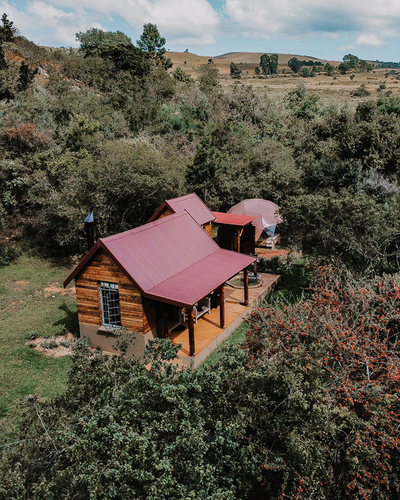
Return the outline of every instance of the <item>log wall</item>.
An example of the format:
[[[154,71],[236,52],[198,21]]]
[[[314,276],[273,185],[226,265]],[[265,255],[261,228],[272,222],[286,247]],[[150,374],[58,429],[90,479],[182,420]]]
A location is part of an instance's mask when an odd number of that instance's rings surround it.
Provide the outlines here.
[[[141,333],[146,333],[150,325],[155,322],[151,315],[151,304],[147,308],[147,313],[144,314],[141,294],[139,290],[122,271],[115,262],[103,249],[99,249],[88,264],[84,267],[75,280],[79,322],[89,325],[97,326],[101,326],[101,310],[98,286],[98,281],[104,281],[118,283],[119,290],[121,321],[122,327],[126,327],[130,331],[137,331]]]
[[[202,225],[203,228],[210,237],[212,238],[212,225],[210,221],[209,223],[205,224]]]
[[[165,207],[158,216],[156,220],[161,219],[167,216],[174,214],[176,212],[171,211],[168,207]]]

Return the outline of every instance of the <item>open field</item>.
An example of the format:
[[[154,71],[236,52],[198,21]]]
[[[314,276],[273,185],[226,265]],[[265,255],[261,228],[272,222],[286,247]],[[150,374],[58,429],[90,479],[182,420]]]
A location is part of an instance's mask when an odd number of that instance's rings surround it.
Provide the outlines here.
[[[304,78],[300,76],[281,73],[284,68],[286,72],[291,72],[286,63],[292,57],[296,57],[300,60],[319,60],[323,65],[328,62],[334,66],[338,66],[341,61],[330,61],[317,59],[309,56],[286,54],[279,54],[278,75],[269,76],[261,78],[255,77],[254,68],[259,65],[261,53],[235,52],[216,57],[197,56],[188,52],[168,52],[167,55],[173,63],[172,71],[178,67],[190,74],[194,79],[198,79],[200,66],[208,63],[210,58],[219,71],[221,76],[220,83],[225,86],[233,85],[237,82],[259,88],[263,88],[267,91],[289,91],[294,89],[299,83],[303,83],[307,88],[321,94],[334,95],[340,98],[349,98],[351,93],[364,84],[367,90],[371,93],[370,98],[377,98],[387,94],[400,95],[400,82],[395,75],[389,75],[389,69],[375,69],[368,73],[349,73],[341,76],[337,70],[333,77],[322,74],[312,77]],[[230,62],[238,63],[242,69],[242,77],[239,81],[230,78]]]
[[[61,284],[71,267],[67,263],[60,264],[34,257],[22,256],[15,263],[0,269],[0,359],[0,419],[5,417],[17,400],[31,394],[36,394],[41,398],[50,397],[63,391],[67,377],[70,361],[69,356],[57,358],[40,354],[26,344],[32,334],[43,337],[50,337],[68,331],[77,332],[76,302],[71,288],[64,291]],[[1,424],[0,439],[4,438],[4,428]]]

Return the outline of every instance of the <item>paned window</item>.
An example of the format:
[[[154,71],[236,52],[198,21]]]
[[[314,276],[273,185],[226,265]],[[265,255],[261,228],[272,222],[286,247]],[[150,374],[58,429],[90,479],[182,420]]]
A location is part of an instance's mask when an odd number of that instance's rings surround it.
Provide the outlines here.
[[[114,328],[121,328],[121,324],[120,307],[118,285],[117,283],[101,282],[100,281],[99,286],[102,320],[102,325]]]

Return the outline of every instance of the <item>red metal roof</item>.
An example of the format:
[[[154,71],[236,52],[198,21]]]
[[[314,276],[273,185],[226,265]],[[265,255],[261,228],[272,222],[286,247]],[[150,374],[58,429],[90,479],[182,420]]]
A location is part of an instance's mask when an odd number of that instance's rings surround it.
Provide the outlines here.
[[[194,193],[188,195],[169,200],[165,200],[159,208],[147,222],[151,222],[155,220],[165,207],[167,207],[174,213],[178,213],[184,210],[188,212],[199,225],[202,225],[214,220],[214,215],[203,202],[195,193]]]
[[[256,260],[254,257],[221,249],[206,233],[187,212],[183,211],[163,218],[135,229],[99,240],[70,275],[64,283],[64,288],[82,270],[99,248],[103,248],[116,262],[130,279],[139,287],[144,296],[183,307],[190,307],[230,278]]]
[[[247,225],[257,218],[256,216],[240,215],[227,213],[215,212],[211,213],[216,217],[214,222],[220,224],[238,226],[242,227]]]

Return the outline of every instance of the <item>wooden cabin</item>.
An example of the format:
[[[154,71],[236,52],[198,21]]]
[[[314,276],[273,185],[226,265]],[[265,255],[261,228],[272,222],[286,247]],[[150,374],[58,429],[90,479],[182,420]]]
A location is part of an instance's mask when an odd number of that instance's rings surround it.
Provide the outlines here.
[[[216,218],[213,214],[198,196],[194,193],[188,195],[169,200],[165,200],[159,208],[147,222],[151,222],[172,214],[178,213],[186,210],[191,216],[206,232],[212,238],[212,221]]]
[[[220,307],[220,326],[224,329],[224,283],[243,269],[245,278],[244,301],[248,301],[248,290],[247,267],[255,261],[254,257],[221,249],[186,211],[163,216],[157,220],[135,229],[101,239],[96,243],[64,282],[65,288],[74,278],[75,282],[81,338],[88,339],[89,345],[113,352],[116,339],[115,332],[124,328],[129,332],[137,332],[134,346],[129,348],[128,354],[141,355],[148,340],[157,337],[166,338],[177,325],[187,322],[189,331],[190,355],[196,355],[195,338],[195,326],[199,317],[213,307]]]
[[[255,254],[255,227],[252,222],[257,218],[255,216],[241,215],[217,212],[212,212],[215,218],[213,224],[217,224],[218,228],[217,236],[219,246],[222,248],[246,254]]]

